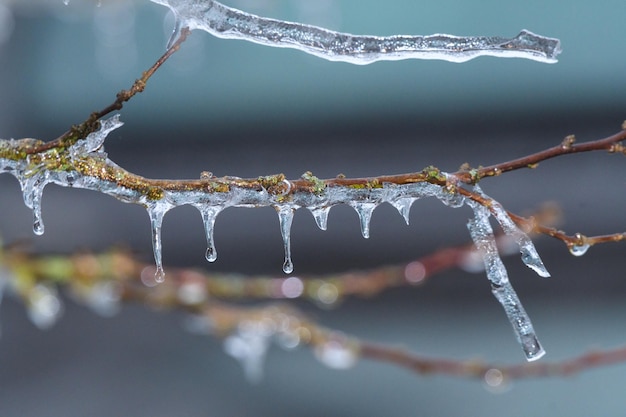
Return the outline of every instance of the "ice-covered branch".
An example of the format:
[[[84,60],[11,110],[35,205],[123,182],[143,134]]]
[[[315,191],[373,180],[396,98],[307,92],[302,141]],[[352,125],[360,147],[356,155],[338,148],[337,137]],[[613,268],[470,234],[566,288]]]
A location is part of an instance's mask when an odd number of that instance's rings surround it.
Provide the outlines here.
[[[438,59],[453,62],[464,62],[479,56],[491,56],[509,58],[523,58],[548,63],[557,62],[556,57],[561,51],[559,40],[538,35],[524,29],[514,38],[510,39],[499,37],[473,36],[464,37],[442,34],[426,36],[410,36],[400,35],[383,37],[355,35],[337,32],[314,26],[261,17],[232,8],[213,0],[151,0],[171,9],[176,18],[176,26],[171,42],[176,39],[181,28],[199,29],[221,38],[245,40],[269,46],[292,48],[332,61],[341,61],[357,64],[367,64],[378,61],[387,60],[418,59]]]
[[[201,212],[208,243],[207,260],[216,261],[217,253],[213,239],[213,229],[216,218],[221,211],[229,207],[274,207],[278,214],[285,252],[284,271],[289,274],[292,270],[290,239],[290,230],[294,212],[302,207],[310,210],[320,228],[326,228],[328,214],[333,205],[344,204],[353,207],[360,217],[363,237],[369,237],[369,222],[375,208],[383,203],[390,203],[407,219],[412,204],[420,198],[435,197],[450,207],[470,206],[476,215],[470,223],[471,234],[485,260],[488,275],[493,285],[494,294],[503,306],[529,359],[537,358],[542,352],[523,308],[509,284],[504,267],[499,260],[488,218],[492,213],[504,232],[516,241],[520,248],[523,262],[543,277],[549,275],[531,241],[499,203],[483,193],[477,185],[463,183],[463,173],[447,174],[433,167],[414,173],[366,178],[337,178],[322,180],[307,171],[300,179],[288,180],[281,174],[248,179],[233,177],[214,177],[204,173],[196,180],[152,180],[130,173],[109,160],[103,148],[104,141],[109,132],[121,126],[118,115],[100,122],[100,129],[66,147],[65,142],[57,142],[55,146],[46,146],[42,142],[30,139],[0,141],[0,172],[8,172],[15,176],[20,183],[26,205],[34,212],[34,231],[40,235],[44,230],[41,212],[41,199],[44,187],[51,182],[63,186],[91,189],[110,195],[122,201],[143,205],[149,214],[152,231],[155,261],[157,265],[155,280],[160,283],[164,275],[161,259],[161,225],[165,214],[171,209],[184,205],[192,205]],[[609,146],[607,140],[598,141],[598,149],[624,152],[619,142],[624,136],[623,132],[611,137],[613,144]],[[571,242],[576,245],[589,244],[594,240],[577,234]],[[583,149],[588,151],[597,149],[591,144],[586,144]],[[625,234],[615,234],[612,241],[620,240]]]

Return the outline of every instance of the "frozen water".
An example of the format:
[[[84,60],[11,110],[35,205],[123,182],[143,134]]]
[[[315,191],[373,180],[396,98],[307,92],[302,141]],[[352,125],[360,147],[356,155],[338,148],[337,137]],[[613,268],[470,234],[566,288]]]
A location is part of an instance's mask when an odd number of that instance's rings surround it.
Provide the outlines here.
[[[578,245],[568,245],[569,250],[572,255],[577,256],[582,256],[587,252],[591,245],[587,244],[589,243],[584,243],[584,236],[579,233],[576,233],[575,237],[579,242],[583,242],[582,244]]]
[[[491,225],[489,221],[490,213],[484,206],[475,203],[471,205],[474,212],[474,218],[468,221],[467,226],[470,232],[471,237],[477,249],[482,256],[488,278],[494,285],[502,285],[508,282],[508,275],[505,267],[500,257]]]
[[[217,252],[214,244],[214,240],[213,236],[215,220],[217,216],[223,209],[221,206],[208,206],[200,208],[201,212],[206,235],[207,245],[207,249],[205,255],[207,261],[211,262],[215,262],[217,259]]]
[[[172,208],[167,202],[157,201],[147,206],[147,211],[149,215],[151,227],[153,248],[154,256],[156,265],[155,280],[158,283],[164,282],[165,274],[163,267],[162,258],[161,228],[164,215]]]
[[[585,245],[573,245],[569,246],[569,250],[572,255],[577,256],[582,256],[587,252],[591,245],[587,244],[583,244]]]
[[[473,36],[465,37],[442,34],[423,36],[397,35],[384,37],[355,35],[337,32],[318,27],[256,16],[224,5],[214,0],[151,0],[155,3],[169,7],[175,15],[177,26],[203,30],[215,36],[228,39],[241,39],[265,45],[277,47],[293,48],[328,60],[348,62],[354,64],[366,64],[383,60],[422,59],[438,59],[453,62],[464,62],[479,56],[512,57],[529,59],[547,63],[556,63],[556,57],[561,51],[559,40],[540,36],[524,29],[514,38],[510,39],[499,37]],[[177,28],[169,42],[176,38]]]
[[[500,203],[483,193],[479,186],[475,185],[474,191],[484,197],[490,200],[490,205],[493,213],[496,219],[502,228],[505,234],[514,238],[520,248],[522,262],[542,277],[551,277],[543,263],[530,237],[520,229],[517,226]]]
[[[84,139],[78,140],[70,149],[70,155],[73,157],[80,157],[85,155],[103,150],[104,141],[110,132],[122,126],[124,124],[119,119],[120,115],[117,114],[109,118],[100,121],[100,128],[96,131],[91,133]]]
[[[377,206],[377,203],[365,202],[351,202],[347,204],[352,206],[355,210],[359,216],[361,232],[364,238],[369,238],[370,230],[370,222],[373,211]]]
[[[521,303],[509,282],[502,285],[492,284],[492,292],[503,307],[516,335],[517,339],[521,346],[525,354],[528,361],[533,361],[542,357],[545,353],[538,340],[531,322]]]
[[[399,212],[403,217],[407,225],[411,224],[410,223],[410,210],[413,204],[418,198],[404,197],[406,198],[400,198],[396,200],[391,203]]]
[[[282,207],[276,207],[279,219],[281,234],[283,241],[285,257],[283,267],[283,271],[287,274],[293,273],[293,263],[291,257],[291,252],[290,237],[291,227],[295,211],[295,208],[291,206],[284,206]]]
[[[330,205],[326,207],[313,207],[309,209],[314,217],[316,223],[321,230],[327,230],[328,215],[331,208]]]
[[[538,359],[545,354],[536,336],[530,320],[509,281],[506,269],[500,258],[492,228],[489,222],[490,213],[488,209],[472,201],[468,203],[474,211],[474,218],[468,222],[468,229],[477,249],[482,255],[487,275],[492,285],[492,292],[504,309],[516,335],[516,337],[529,361]]]

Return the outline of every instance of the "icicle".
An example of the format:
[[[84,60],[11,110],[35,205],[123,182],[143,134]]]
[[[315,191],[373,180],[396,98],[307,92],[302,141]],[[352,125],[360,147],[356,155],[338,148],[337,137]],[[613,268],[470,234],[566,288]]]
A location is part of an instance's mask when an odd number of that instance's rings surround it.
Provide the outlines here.
[[[519,246],[523,263],[533,270],[539,275],[543,277],[551,277],[543,263],[530,237],[520,229],[517,226],[500,203],[483,193],[480,187],[476,185],[473,191],[490,200],[490,206],[495,217],[505,234],[514,238],[516,242]]]
[[[364,238],[369,238],[370,226],[370,222],[373,211],[377,206],[377,203],[361,202],[349,202],[348,204],[353,207],[358,214],[360,222],[361,233]]]
[[[164,281],[165,273],[163,268],[162,259],[161,228],[163,217],[171,207],[170,205],[158,202],[147,207],[147,209],[150,219],[152,235],[153,250],[156,266],[155,279],[156,283],[161,283]]]
[[[279,217],[280,228],[284,246],[285,259],[283,266],[283,271],[287,274],[293,273],[293,265],[291,257],[290,235],[291,227],[295,210],[292,206],[283,206],[281,207],[275,206]]]
[[[18,177],[23,192],[24,202],[33,212],[33,230],[35,234],[40,235],[44,234],[44,227],[42,215],[41,203],[44,189],[48,182],[49,173],[46,171],[31,174],[29,173],[24,174],[25,176],[32,175],[32,177],[27,178],[25,181]]]
[[[489,222],[490,213],[487,208],[477,203],[468,201],[474,212],[474,218],[468,222],[468,229],[478,251],[482,254],[487,276],[492,285],[492,292],[504,309],[527,359],[531,361],[538,359],[545,354],[536,336],[530,320],[509,281],[506,269],[500,258],[492,228]]]
[[[325,207],[319,207],[309,208],[315,220],[317,225],[321,230],[326,231],[327,229],[328,216],[331,206]]]
[[[474,219],[469,220],[467,226],[473,241],[478,251],[482,256],[488,278],[494,285],[503,285],[508,282],[508,275],[499,255],[492,228],[489,222],[490,213],[486,208],[481,205],[475,203],[470,205],[474,211]]]
[[[411,224],[410,223],[410,212],[412,205],[418,198],[404,197],[391,202],[391,203],[398,211],[403,217],[407,225]]]
[[[214,244],[214,240],[213,236],[215,220],[217,215],[224,209],[220,206],[206,206],[201,209],[202,216],[204,225],[207,243],[207,248],[205,256],[208,262],[215,262],[217,259],[217,252]]]
[[[464,62],[479,56],[512,57],[529,59],[547,63],[556,63],[556,57],[561,51],[559,40],[545,37],[523,30],[514,38],[476,36],[464,37],[442,34],[427,36],[410,36],[400,35],[383,37],[354,35],[332,31],[318,27],[256,16],[221,4],[213,0],[152,0],[153,2],[167,6],[191,29],[200,29],[220,38],[245,40],[269,46],[292,48],[332,61],[341,61],[356,64],[366,64],[383,60],[422,59],[438,59],[454,62]]]
[[[521,346],[525,354],[528,361],[533,361],[541,358],[545,353],[536,335],[529,317],[523,307],[511,285],[508,282],[502,285],[492,284],[492,292],[503,307],[512,326],[513,326],[517,339]]]

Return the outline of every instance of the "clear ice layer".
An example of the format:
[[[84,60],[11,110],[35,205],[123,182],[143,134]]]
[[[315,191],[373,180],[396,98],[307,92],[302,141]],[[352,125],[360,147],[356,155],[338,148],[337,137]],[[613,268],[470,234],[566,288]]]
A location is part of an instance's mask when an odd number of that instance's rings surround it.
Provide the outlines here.
[[[527,30],[522,30],[516,37],[509,39],[500,37],[472,36],[465,37],[442,34],[436,34],[428,36],[409,36],[405,35],[383,36],[352,35],[309,25],[261,17],[232,8],[212,0],[151,0],[171,9],[176,18],[175,28],[167,46],[172,45],[179,35],[182,27],[203,30],[217,37],[229,39],[240,39],[274,47],[293,48],[332,61],[340,61],[356,64],[367,64],[378,61],[387,60],[420,59],[436,59],[459,63],[481,56],[490,56],[506,58],[523,58],[546,63],[553,63],[557,61],[556,57],[561,51],[560,40],[537,35]]]

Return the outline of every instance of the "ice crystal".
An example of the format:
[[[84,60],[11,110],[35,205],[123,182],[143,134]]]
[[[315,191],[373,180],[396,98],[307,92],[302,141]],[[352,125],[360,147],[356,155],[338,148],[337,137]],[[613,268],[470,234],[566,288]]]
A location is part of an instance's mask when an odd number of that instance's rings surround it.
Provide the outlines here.
[[[422,59],[438,59],[453,62],[464,62],[479,56],[511,57],[528,59],[548,63],[556,63],[556,57],[561,51],[559,40],[538,35],[523,29],[515,38],[509,39],[500,37],[470,36],[466,37],[441,34],[426,36],[395,35],[386,37],[357,35],[333,31],[309,25],[261,17],[232,8],[213,0],[151,0],[171,9],[176,19],[174,30],[167,47],[172,45],[180,34],[181,28],[186,27],[203,30],[217,37],[229,39],[240,39],[275,47],[293,48],[332,61],[341,61],[357,64],[366,64],[383,60]]]

